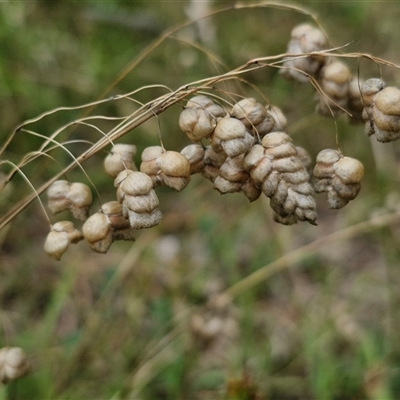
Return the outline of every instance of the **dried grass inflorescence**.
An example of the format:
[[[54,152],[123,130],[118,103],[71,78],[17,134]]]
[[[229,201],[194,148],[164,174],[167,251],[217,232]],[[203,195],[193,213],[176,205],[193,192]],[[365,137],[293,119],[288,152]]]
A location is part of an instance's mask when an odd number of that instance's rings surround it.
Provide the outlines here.
[[[104,160],[104,168],[106,173],[113,178],[115,178],[121,172],[126,169],[137,170],[134,160],[137,150],[135,145],[129,144],[124,144],[115,144],[110,152]]]
[[[360,182],[364,173],[364,168],[361,162],[353,158],[342,156],[337,150],[329,149],[324,149],[317,155],[316,164],[313,171],[314,181],[314,188],[317,193],[327,192],[328,196],[328,203],[330,208],[337,209],[344,207],[347,203],[355,198],[361,189]]]
[[[83,237],[80,231],[76,229],[71,221],[60,221],[52,225],[50,233],[47,235],[44,247],[45,252],[55,259],[59,260],[66,251],[71,243],[77,243],[84,238]]]
[[[365,123],[365,131],[368,136],[374,135],[379,142],[390,142],[400,139],[400,92],[399,88],[387,86],[381,79],[373,78],[366,81],[361,87],[361,91],[365,106],[363,110],[362,116]]]
[[[78,182],[70,183],[65,180],[58,180],[50,186],[47,192],[49,209],[55,214],[56,214],[69,209],[75,218],[81,221],[85,221],[89,214],[89,210],[93,200],[90,188],[85,184]]]
[[[19,347],[5,347],[0,349],[0,381],[4,384],[17,380],[25,376],[29,373],[30,369],[30,364],[28,360],[27,356],[23,349]]]
[[[198,174],[212,182],[213,188],[222,194],[241,193],[252,203],[263,195],[269,198],[274,221],[288,226],[302,220],[316,226],[317,217],[315,193],[327,193],[329,208],[341,209],[358,195],[364,171],[362,163],[354,158],[343,156],[339,150],[325,149],[319,152],[314,163],[307,150],[295,144],[289,134],[287,118],[280,108],[267,102],[263,104],[254,97],[240,97],[235,103],[235,94],[229,92],[229,101],[223,98],[220,88],[217,95],[211,91],[215,88],[207,83],[195,89],[187,87],[185,96],[178,92],[171,105],[185,100],[177,124],[192,143],[178,151],[164,148],[162,144],[147,147],[142,151],[139,172],[135,163],[136,145],[127,143],[115,143],[104,161],[104,171],[113,178],[117,188],[116,199],[102,205],[99,210],[88,218],[92,197],[90,187],[82,183],[57,180],[48,189],[48,207],[55,214],[69,209],[76,219],[83,221],[83,236],[69,220],[53,224],[45,244],[45,251],[58,260],[70,245],[84,238],[95,252],[106,253],[115,240],[134,240],[138,230],[150,228],[159,224],[162,218],[156,188],[166,186],[180,192],[187,187],[193,174]],[[280,71],[283,76],[302,83],[311,83],[316,90],[316,111],[321,115],[335,118],[344,113],[353,118],[349,122],[365,122],[365,133],[383,143],[400,139],[400,90],[386,85],[381,79],[374,78],[363,81],[353,74],[340,55],[329,49],[330,43],[322,30],[310,24],[301,24],[293,28],[286,53],[281,59]],[[116,140],[114,136],[110,136],[108,143]]]
[[[325,116],[337,116],[345,112],[352,116],[352,121],[357,121],[361,120],[361,114],[363,110],[363,103],[360,94],[360,87],[362,83],[358,77],[353,76],[348,66],[336,57],[328,54],[321,54],[322,50],[329,50],[329,43],[324,34],[320,29],[308,24],[301,24],[293,28],[287,50],[293,57],[286,58],[283,63],[283,67],[280,72],[284,77],[292,79],[302,83],[308,83],[311,78],[318,89],[316,97],[317,102],[316,111]]]

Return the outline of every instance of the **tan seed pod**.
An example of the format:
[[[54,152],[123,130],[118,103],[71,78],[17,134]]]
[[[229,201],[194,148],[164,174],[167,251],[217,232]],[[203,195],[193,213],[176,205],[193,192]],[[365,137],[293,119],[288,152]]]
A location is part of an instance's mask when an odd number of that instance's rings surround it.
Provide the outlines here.
[[[314,179],[314,188],[317,193],[328,192],[328,206],[333,209],[338,209],[343,207],[356,197],[361,187],[360,182],[364,173],[364,168],[361,162],[353,158],[342,156],[338,151],[330,149],[325,149],[318,154],[316,164],[313,171]]]
[[[122,192],[126,195],[144,195],[148,193],[153,187],[153,180],[146,174],[142,172],[138,171],[133,171],[127,170],[121,172],[116,178],[114,182],[115,186],[120,186]]]
[[[88,242],[91,248],[95,251],[101,253],[106,253],[110,247],[113,241],[112,233],[112,229],[108,219],[106,215],[100,212],[97,212],[89,217],[83,225],[82,229],[84,237]]]
[[[257,138],[261,139],[267,134],[271,132],[278,131],[285,131],[287,126],[287,122],[286,118],[280,108],[273,106],[267,105],[265,108],[266,113],[262,121],[252,127],[253,136],[257,137]]]
[[[251,180],[249,173],[244,170],[243,161],[244,156],[241,155],[232,159],[231,158],[227,158],[220,168],[219,173],[214,182],[214,188],[222,194],[228,193],[243,192],[250,201],[254,201],[260,196],[261,192],[254,184]]]
[[[160,167],[159,162],[161,155],[166,151],[160,146],[149,146],[143,150],[141,157],[140,171],[148,175],[152,179],[153,183],[153,187],[158,187],[161,183],[161,179],[159,175],[160,173]]]
[[[67,181],[63,180],[57,180],[47,189],[48,202],[48,206],[53,213],[58,213],[66,210],[70,210],[74,216],[76,218],[82,221],[86,220],[88,215],[90,206],[93,200],[90,188],[85,184],[77,182],[71,184]]]
[[[219,152],[222,150],[228,155],[226,156],[233,158],[248,151],[254,143],[254,138],[246,129],[242,122],[234,118],[229,117],[227,118],[223,118],[219,120],[211,138],[211,144],[215,152]]]
[[[153,188],[153,182],[151,178],[143,172],[135,171],[124,171],[119,174],[115,180],[115,184],[119,186],[117,193],[117,197],[122,203],[122,211],[124,216],[129,220],[131,228],[138,229],[148,228],[157,225],[161,220],[162,216],[161,212],[157,209],[158,205],[158,198]]]
[[[301,25],[294,27],[291,33],[291,39],[287,48],[287,53],[294,56],[319,51],[328,48],[328,43],[326,38],[322,31],[317,28],[313,27],[308,24],[301,24]],[[288,78],[293,79],[301,83],[308,82],[308,75],[315,76],[323,64],[325,60],[323,56],[313,55],[305,57],[288,57],[284,59],[283,67],[285,67],[279,71],[282,75]]]
[[[383,90],[386,86],[385,82],[378,78],[372,78],[367,80],[362,84],[361,89],[361,93],[363,102],[365,107],[369,107],[372,103],[375,96],[379,91]]]
[[[190,180],[190,164],[186,157],[175,151],[165,151],[161,146],[153,146],[146,149],[145,150],[142,155],[142,163],[140,167],[140,170],[150,176],[153,180],[153,186],[164,185],[179,191],[183,190],[186,187]]]
[[[227,113],[224,108],[220,106],[217,104],[215,104],[213,100],[207,96],[203,95],[196,95],[189,100],[186,106],[188,108],[202,108],[206,110],[215,118],[220,118],[226,116]]]
[[[348,83],[352,77],[349,68],[342,62],[337,60],[333,60],[324,66],[321,70],[320,74],[322,87],[326,93],[330,96],[334,98],[339,98],[346,97],[348,92]]]
[[[349,157],[341,157],[334,165],[334,169],[335,173],[340,179],[344,184],[348,184],[359,183],[363,177],[364,173],[364,169],[363,164],[359,161],[353,158]]]
[[[342,108],[346,110],[348,103],[349,83],[351,79],[351,74],[349,68],[343,63],[337,60],[333,60],[323,67],[320,72],[320,84],[321,88],[324,93],[318,93],[318,98],[317,111],[321,114],[326,116],[337,115],[341,114],[343,112]]]
[[[256,125],[261,123],[267,115],[267,110],[258,102],[253,98],[244,98],[234,105],[231,111],[231,116],[240,120],[244,124],[246,128],[250,129]]]
[[[109,249],[112,243],[116,240],[135,240],[135,236],[136,230],[131,228],[129,221],[123,214],[123,207],[118,201],[111,201],[102,205],[100,211],[90,216],[83,226],[83,235],[93,250],[100,253],[106,253]]]
[[[0,349],[0,380],[3,384],[20,379],[28,374],[30,370],[30,364],[26,354],[22,348],[16,347],[6,347]]]
[[[179,119],[179,126],[181,130],[187,134],[188,138],[194,142],[197,142],[210,136],[214,130],[217,122],[215,118],[205,109],[189,108],[185,108],[181,113]]]
[[[64,232],[59,232],[51,231],[46,238],[44,249],[46,253],[57,260],[60,260],[62,255],[66,252],[70,244],[70,241],[67,234]]]
[[[185,109],[181,113],[179,119],[179,126],[181,130],[187,134],[190,140],[197,142],[210,136],[214,130],[218,119],[226,115],[226,111],[221,107],[213,102],[209,97],[202,95],[198,95],[190,99]]]
[[[365,131],[368,136],[374,135],[379,142],[389,142],[397,140],[400,138],[400,108],[399,104],[400,96],[400,90],[394,87],[385,87],[377,92],[373,97],[369,106],[364,108],[362,115],[365,122]]]
[[[71,243],[76,243],[80,241],[83,237],[81,233],[76,229],[74,227],[73,223],[69,221],[60,221],[51,226],[51,230],[47,236],[45,241],[44,248],[45,252],[52,257],[60,261],[61,256],[65,253]]]
[[[119,173],[125,169],[137,170],[136,166],[133,159],[136,154],[137,149],[135,145],[127,144],[115,144],[112,149],[110,153],[105,157],[104,162],[104,168],[106,173],[114,179]]]
[[[127,212],[127,216],[129,220],[131,227],[135,229],[143,229],[150,228],[159,224],[162,218],[162,214],[160,210],[156,209],[149,213],[138,213],[128,209]]]
[[[226,159],[227,155],[223,152],[216,152],[212,147],[208,146],[205,149],[203,160],[204,166],[202,173],[202,175],[212,182],[214,182],[219,173],[219,169]]]
[[[244,158],[244,164],[256,186],[261,189],[266,196],[270,198],[270,204],[275,213],[274,220],[281,223],[290,224],[300,221],[307,221],[312,224],[315,224],[316,218],[316,205],[313,196],[314,192],[309,182],[309,175],[305,167],[299,158],[297,151],[290,138],[285,132],[273,132],[262,138],[262,145],[255,145]],[[263,155],[261,158],[261,146],[263,149]]]
[[[131,196],[126,196],[124,199],[123,205],[132,211],[139,213],[150,213],[159,206],[159,200],[157,195],[153,189],[145,195]]]
[[[68,181],[64,180],[57,180],[47,189],[48,205],[49,208],[53,214],[59,213],[68,209],[70,205],[70,202],[67,196],[70,189],[70,185]]]
[[[115,201],[109,201],[111,202],[104,203],[101,207],[101,212],[107,216],[109,223],[114,230],[123,229],[130,227],[129,222],[123,215],[122,206],[121,202]]]
[[[202,145],[198,144],[193,144],[185,147],[181,150],[181,154],[189,161],[190,167],[190,173],[193,174],[202,172],[204,169],[204,164],[203,160],[205,153],[205,149]]]
[[[93,200],[92,193],[88,185],[79,182],[75,182],[70,185],[70,190],[67,195],[70,202],[70,210],[75,218],[81,221],[85,221],[89,214],[89,210]]]
[[[161,182],[165,185],[179,191],[183,190],[187,186],[190,181],[191,172],[190,169],[190,164],[186,157],[178,152],[174,151],[167,151],[161,155],[159,161]]]
[[[400,116],[400,90],[395,87],[386,87],[377,93],[373,100],[374,105],[383,113],[387,115]]]
[[[254,168],[261,162],[264,157],[264,147],[260,144],[254,144],[249,151],[244,157],[243,162],[244,169],[248,172]]]

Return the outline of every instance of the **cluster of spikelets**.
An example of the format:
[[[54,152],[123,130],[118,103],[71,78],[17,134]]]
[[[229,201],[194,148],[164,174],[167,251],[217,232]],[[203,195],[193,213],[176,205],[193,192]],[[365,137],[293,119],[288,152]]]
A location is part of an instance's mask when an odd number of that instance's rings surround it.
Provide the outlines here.
[[[324,157],[324,151],[319,154],[312,177],[312,161],[306,150],[293,144],[292,140],[286,131],[287,123],[282,111],[276,107],[264,106],[252,98],[244,98],[228,110],[217,104],[210,98],[204,95],[197,95],[188,101],[179,118],[179,126],[194,143],[183,148],[181,152],[166,150],[160,146],[150,146],[142,151],[140,169],[135,164],[136,147],[128,144],[116,144],[104,160],[105,172],[113,178],[116,189],[116,199],[102,205],[98,211],[88,217],[92,196],[89,186],[81,183],[69,183],[63,180],[57,181],[47,190],[49,208],[54,214],[69,209],[78,220],[85,220],[81,233],[71,221],[61,221],[54,224],[45,242],[45,251],[58,260],[72,243],[85,239],[95,252],[106,253],[115,240],[134,240],[138,230],[152,227],[160,223],[162,216],[155,188],[162,185],[181,191],[188,185],[192,174],[200,174],[213,183],[215,189],[222,193],[242,193],[252,202],[264,195],[269,198],[275,221],[287,225],[305,221],[315,225],[317,217],[314,193],[327,192],[329,205],[333,208],[339,208],[355,197],[360,189],[359,183],[363,173],[362,164],[333,150],[334,156]]]
[[[319,88],[317,96],[317,112],[323,115],[330,116],[337,116],[345,110],[349,112],[355,120],[360,120],[363,108],[363,104],[360,95],[360,82],[358,77],[353,76],[347,65],[333,56],[322,55],[321,52],[330,48],[328,40],[321,30],[308,24],[302,24],[295,27],[291,32],[291,38],[286,52],[291,55],[285,58],[281,72],[282,75],[288,78],[293,79],[301,83],[307,83],[313,78],[315,86]]]
[[[135,165],[136,146],[132,144],[115,144],[104,161],[105,172],[113,178],[116,189],[116,199],[102,205],[98,211],[89,216],[93,199],[90,187],[82,183],[71,183],[65,180],[56,181],[48,190],[48,207],[55,214],[68,209],[77,220],[84,221],[81,232],[71,221],[61,221],[53,224],[45,242],[45,251],[58,260],[72,243],[85,239],[95,252],[106,253],[115,240],[134,240],[138,230],[150,228],[160,223],[162,218],[156,188],[162,184],[180,192],[187,187],[193,174],[200,174],[213,183],[214,188],[221,193],[243,193],[251,203],[263,195],[269,198],[275,222],[289,225],[302,221],[315,225],[317,218],[315,193],[327,193],[329,208],[340,209],[357,196],[364,170],[360,162],[333,149],[326,149],[317,154],[315,166],[306,150],[294,145],[287,131],[287,120],[280,109],[269,104],[263,105],[253,98],[244,98],[228,108],[205,95],[196,95],[187,101],[179,117],[179,127],[193,143],[179,151],[167,150],[161,146],[150,146],[142,151],[140,168]],[[364,123],[367,136],[374,135],[378,141],[385,142],[400,139],[400,89],[386,86],[381,79],[372,78],[362,83],[352,75],[348,67],[336,58],[322,52],[329,47],[323,31],[303,23],[293,29],[288,47],[288,56],[284,59],[281,71],[283,75],[300,82],[313,81],[318,93],[317,111],[325,115],[336,116],[345,110]]]
[[[82,227],[82,234],[71,221],[61,221],[52,225],[51,231],[47,236],[44,248],[47,253],[56,259],[60,259],[71,243],[76,243],[83,239],[87,241],[92,249],[97,252],[106,253],[115,240],[134,240],[137,230],[153,227],[161,222],[162,214],[158,208],[159,200],[154,188],[160,185],[165,185],[179,191],[185,188],[190,180],[190,164],[186,157],[175,151],[166,151],[160,146],[150,146],[142,154],[142,162],[138,171],[133,158],[136,153],[136,146],[128,144],[116,144],[104,161],[105,172],[113,178],[116,189],[116,200],[102,204],[99,210],[89,217],[89,208],[93,200],[89,186],[82,183],[74,183],[70,184],[66,181],[60,180],[53,183],[47,191],[49,209],[55,214],[63,211],[70,210],[75,218],[85,221]]]
[[[314,79],[315,86],[319,88],[317,96],[317,111],[326,116],[336,116],[345,111],[351,114],[354,121],[365,121],[365,131],[368,136],[374,135],[379,142],[387,142],[394,141],[400,138],[400,90],[395,87],[386,87],[385,82],[377,78],[368,79],[364,83],[357,77],[352,75],[347,65],[333,56],[320,53],[330,47],[325,35],[321,30],[308,24],[302,24],[295,27],[291,33],[291,38],[286,51],[291,55],[284,59],[281,74],[286,77],[304,83]]]
[[[16,347],[5,347],[0,349],[0,381],[4,384],[17,380],[25,376],[29,373],[31,367],[26,354],[22,348]]]

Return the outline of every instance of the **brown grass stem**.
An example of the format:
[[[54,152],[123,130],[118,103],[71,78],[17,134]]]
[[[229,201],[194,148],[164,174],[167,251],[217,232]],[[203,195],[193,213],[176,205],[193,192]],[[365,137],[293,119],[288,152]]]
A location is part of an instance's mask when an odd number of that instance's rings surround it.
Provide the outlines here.
[[[223,293],[236,297],[248,291],[275,274],[284,270],[308,256],[318,251],[323,247],[333,243],[351,239],[362,234],[390,225],[400,222],[400,210],[396,212],[374,217],[370,219],[340,230],[319,238],[308,244],[286,254],[261,268],[247,276],[230,287]]]

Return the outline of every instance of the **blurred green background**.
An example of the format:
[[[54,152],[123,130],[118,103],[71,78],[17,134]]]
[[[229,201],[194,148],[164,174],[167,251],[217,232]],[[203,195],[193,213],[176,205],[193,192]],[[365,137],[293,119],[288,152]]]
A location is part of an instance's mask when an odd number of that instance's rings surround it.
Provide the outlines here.
[[[399,209],[399,143],[379,144],[364,135],[362,125],[349,124],[345,115],[336,119],[341,152],[363,161],[366,171],[359,197],[340,211],[327,210],[324,196],[318,196],[318,227],[302,224],[289,227],[274,224],[266,198],[250,204],[242,194],[220,195],[209,182],[196,175],[183,193],[157,188],[164,219],[158,227],[142,232],[135,243],[114,243],[107,255],[94,254],[84,242],[72,246],[59,262],[49,259],[41,248],[49,229],[38,202],[33,203],[0,232],[2,249],[0,265],[1,345],[21,346],[27,353],[33,368],[29,376],[0,388],[0,399],[119,399],[152,400],[377,399],[400,398],[400,283],[399,224],[384,226],[330,240],[329,234]],[[188,83],[228,71],[253,58],[284,53],[292,27],[301,22],[311,22],[309,16],[291,10],[268,7],[235,9],[229,1],[201,2],[111,1],[13,1],[0,3],[0,138],[3,142],[18,124],[57,107],[72,107],[94,101],[105,95],[123,94],[148,85],[164,85],[173,90]],[[316,14],[334,46],[348,45],[345,52],[364,52],[399,64],[399,2],[319,2],[296,2]],[[244,75],[245,83],[226,86],[228,90],[263,101],[260,92],[285,113],[294,142],[306,148],[313,157],[323,148],[335,147],[335,122],[315,114],[314,88],[285,81],[273,67]],[[175,106],[126,135],[122,141],[138,145],[138,157],[145,146],[158,145],[161,136],[165,148],[178,150],[190,143],[177,125],[180,107]],[[280,272],[235,295],[228,289],[258,270],[320,237],[322,246],[300,253],[281,268]],[[166,39],[126,76],[120,75],[163,31],[203,12],[226,8],[202,25],[194,24]],[[36,188],[69,162],[67,154],[59,152],[55,161],[43,157],[24,167],[24,172]],[[400,86],[399,71],[364,59],[345,60],[354,74],[366,79],[381,76],[388,84]],[[100,152],[83,165],[106,202],[116,196],[112,180],[101,171],[105,152]],[[84,110],[63,110],[42,119],[31,128],[46,136],[84,114]],[[14,138],[1,160],[19,161],[26,153],[36,150],[43,141],[20,131]],[[2,214],[32,189],[17,175],[0,198]],[[104,103],[93,114],[123,118],[136,108],[128,100]],[[151,87],[133,96],[138,102],[147,102],[167,92],[165,88]],[[69,138],[96,141],[100,134],[81,126],[71,132]],[[85,179],[79,169],[67,175],[70,181]],[[115,126],[110,120],[101,124],[104,131]],[[72,147],[78,154],[86,145]],[[226,289],[231,294],[215,297]],[[4,173],[11,168],[2,164]]]

